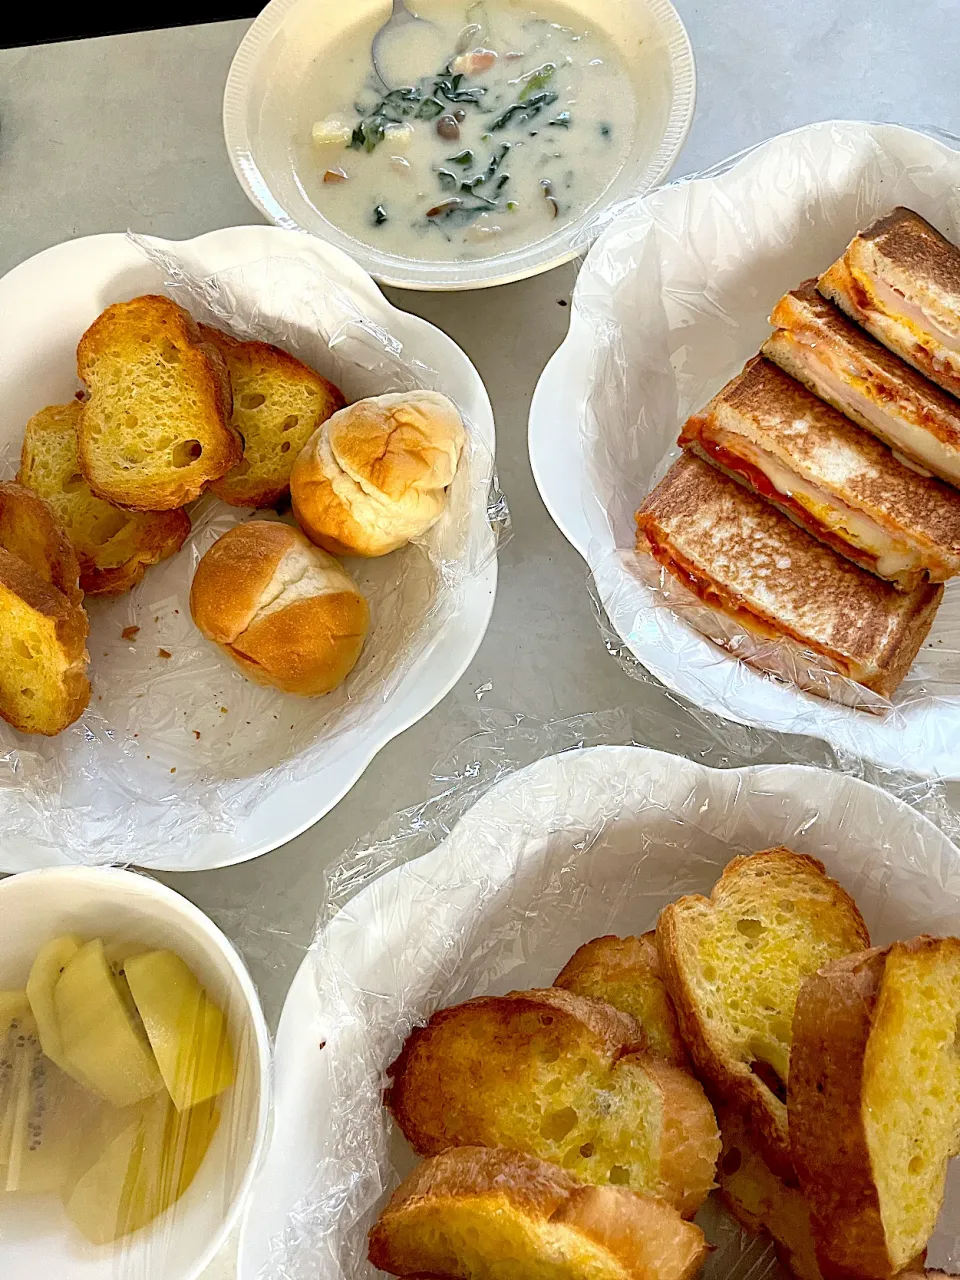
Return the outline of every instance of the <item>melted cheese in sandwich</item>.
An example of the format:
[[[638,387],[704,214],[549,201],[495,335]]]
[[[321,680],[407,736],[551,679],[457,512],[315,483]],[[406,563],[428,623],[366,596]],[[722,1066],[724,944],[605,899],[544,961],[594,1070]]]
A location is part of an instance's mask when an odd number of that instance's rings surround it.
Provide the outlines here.
[[[836,497],[800,475],[745,438],[723,430],[714,430],[714,436],[719,458],[735,469],[735,459],[740,457],[766,477],[777,493],[797,504],[812,517],[817,524],[876,561],[876,572],[882,577],[892,580],[922,568],[922,561],[915,548],[890,534],[868,515],[849,506]]]
[[[851,272],[857,281],[868,294],[876,306],[891,318],[904,325],[920,340],[932,338],[949,352],[960,356],[960,336],[945,330],[940,323],[918,304],[911,301],[880,279],[864,277],[860,272]]]
[[[901,412],[893,413],[875,398],[876,389],[869,379],[857,376],[848,368],[841,374],[831,362],[832,352],[829,343],[816,340],[793,330],[789,335],[792,340],[796,355],[809,373],[817,394],[853,420],[871,431],[892,448],[902,452],[907,460],[922,464],[926,474],[934,474],[960,485],[960,453],[923,426],[909,420]]]

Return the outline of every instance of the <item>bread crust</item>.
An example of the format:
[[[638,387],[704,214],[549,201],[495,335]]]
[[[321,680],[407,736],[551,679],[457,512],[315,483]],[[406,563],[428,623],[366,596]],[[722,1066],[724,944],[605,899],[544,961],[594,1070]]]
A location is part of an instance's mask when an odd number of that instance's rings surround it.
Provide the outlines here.
[[[815,277],[780,299],[769,318],[777,331],[763,344],[763,353],[780,365],[786,373],[807,385],[816,394],[829,401],[821,386],[810,384],[804,364],[796,359],[794,344],[796,340],[809,349],[830,347],[856,380],[868,383],[863,392],[925,430],[950,449],[960,451],[960,405],[955,398],[926,378],[855,324],[819,292]],[[855,419],[867,431],[876,431],[868,420]],[[886,443],[896,449],[903,446],[887,438]],[[916,456],[915,461],[926,466],[924,456]],[[844,406],[835,405],[842,413]]]
[[[960,398],[960,356],[950,353],[938,360],[940,350],[936,343],[923,343],[913,330],[877,309],[863,283],[863,273],[867,266],[863,259],[870,256],[860,252],[858,242],[854,241],[843,258],[834,263],[818,280],[819,291],[879,341],[929,379],[956,397]],[[855,275],[854,263],[861,267]]]
[[[953,488],[902,465],[890,450],[769,360],[757,356],[714,398],[703,412],[690,417],[678,441],[750,488],[757,491],[792,520],[849,559],[910,593],[928,579],[940,583],[960,571],[960,495]],[[791,489],[787,493],[770,478],[784,472],[799,484],[803,478],[823,496],[860,513],[891,538],[909,548],[919,562],[913,567],[885,571],[883,556],[862,547],[836,531],[818,511],[811,511]]]
[[[87,595],[118,595],[129,591],[141,581],[148,567],[178,552],[191,532],[190,516],[183,509],[145,513],[131,512],[104,501],[89,491],[80,505],[92,504],[89,510],[121,513],[126,523],[124,528],[101,542],[88,535],[70,514],[73,509],[63,486],[65,477],[44,467],[43,458],[51,440],[68,438],[71,470],[80,471],[77,447],[77,429],[82,411],[82,404],[75,399],[67,404],[47,406],[32,416],[26,426],[17,481],[49,503],[72,545],[79,564],[79,586]],[[118,541],[125,538],[123,549],[126,558],[117,563],[106,563],[118,559]],[[66,505],[64,509],[52,498],[58,487]]]
[[[227,531],[202,557],[191,586],[190,607],[195,623],[207,639],[212,641],[253,681],[302,696],[321,696],[341,684],[357,662],[369,627],[369,606],[344,569],[296,530],[276,521],[248,521]]]
[[[464,426],[454,403],[438,393],[422,391],[381,396],[352,404],[330,417],[308,441],[294,464],[290,487],[295,518],[311,540],[333,554],[376,557],[390,553],[423,534],[443,515],[447,489],[454,479],[465,439]]]
[[[734,1109],[720,1109],[718,1116],[723,1140],[723,1149],[718,1167],[719,1194],[727,1210],[747,1230],[755,1233],[766,1232],[773,1240],[778,1260],[798,1280],[824,1280],[817,1262],[809,1209],[798,1187],[776,1177],[762,1159],[743,1119]]]
[[[0,545],[24,562],[59,591],[74,605],[80,605],[84,594],[80,585],[80,568],[75,550],[54,511],[44,499],[18,482],[0,483]]]
[[[794,1176],[785,1100],[781,1100],[746,1060],[728,1055],[720,1035],[713,1031],[701,1009],[685,935],[685,907],[717,910],[727,890],[736,883],[742,870],[760,870],[755,860],[764,859],[764,877],[814,875],[818,889],[828,894],[824,909],[843,914],[853,945],[869,946],[869,934],[854,901],[838,883],[826,875],[825,865],[816,859],[780,846],[747,857],[735,857],[726,867],[707,900],[701,895],[689,895],[664,908],[657,922],[656,940],[666,985],[673,1001],[684,1040],[700,1077],[716,1106],[729,1105],[746,1117],[761,1154],[776,1176],[789,1180]]]
[[[609,1275],[622,1275],[623,1280],[687,1280],[697,1272],[710,1253],[701,1231],[657,1199],[615,1187],[585,1187],[560,1168],[514,1151],[464,1146],[448,1150],[420,1164],[394,1194],[369,1235],[369,1261],[380,1269],[401,1276],[437,1274],[424,1269],[425,1256],[416,1257],[416,1246],[397,1231],[407,1218],[422,1213],[431,1224],[468,1204],[489,1215],[491,1223],[501,1216],[525,1220],[530,1234],[537,1233],[555,1271],[557,1254],[564,1257],[572,1279],[578,1274],[571,1236],[550,1231],[551,1225],[569,1229],[609,1254]],[[540,1272],[529,1264],[516,1271],[517,1259],[501,1259],[502,1265],[514,1267],[510,1274],[531,1280]],[[495,1248],[481,1232],[478,1249]],[[468,1267],[455,1265],[454,1276],[468,1277]],[[571,1241],[571,1248],[557,1247],[558,1241]],[[491,1253],[487,1265],[495,1266],[498,1258]]]
[[[164,511],[182,507],[195,499],[214,480],[224,475],[242,460],[242,441],[230,425],[233,398],[225,362],[216,346],[204,340],[197,324],[186,310],[162,295],[146,295],[108,307],[83,334],[77,350],[78,377],[87,385],[91,397],[83,406],[78,428],[78,450],[82,471],[93,493],[114,505],[137,511]],[[94,368],[101,354],[132,346],[130,328],[139,323],[163,334],[178,351],[178,358],[197,391],[200,417],[192,426],[203,436],[200,456],[183,466],[163,466],[160,476],[123,475],[114,458],[103,460],[95,444],[93,427],[99,412],[101,393]]]
[[[840,672],[885,697],[890,697],[906,674],[931,627],[944,592],[941,585],[929,585],[908,596],[841,557],[760,498],[687,451],[637,511],[638,550],[650,553],[683,587],[708,605],[718,625],[709,631],[703,622],[695,623],[715,642],[734,649],[727,620],[752,635],[781,642],[772,652],[768,642],[749,650],[739,642],[734,650],[738,656],[824,697],[828,691],[823,679],[806,678],[814,666],[809,650],[816,654],[816,670]],[[791,571],[778,579],[776,570],[787,560]],[[785,662],[782,650],[796,655],[795,667]]]
[[[433,1155],[456,1145],[515,1146],[554,1158],[553,1134],[541,1142],[521,1118],[515,1129],[490,1098],[489,1085],[508,1086],[508,1096],[521,1096],[532,1086],[528,1075],[542,1051],[561,1071],[575,1069],[578,1075],[596,1074],[596,1088],[627,1098],[633,1070],[658,1100],[654,1117],[637,1113],[634,1126],[658,1126],[651,1170],[655,1184],[642,1188],[665,1199],[686,1216],[695,1213],[713,1185],[720,1140],[715,1118],[699,1084],[689,1073],[637,1048],[638,1026],[633,1018],[602,1002],[555,988],[478,998],[435,1014],[425,1027],[414,1029],[388,1073],[391,1082],[384,1101],[417,1154]],[[576,1171],[585,1181],[607,1182],[609,1153],[595,1167],[588,1162],[595,1153],[582,1150],[586,1163]],[[585,1136],[575,1137],[576,1112],[568,1130],[556,1141],[577,1146]],[[591,1145],[602,1140],[587,1124]]]
[[[88,620],[82,606],[71,602],[67,597],[16,556],[0,546],[0,588],[11,593],[52,624],[64,665],[60,677],[62,695],[58,707],[50,709],[45,721],[32,724],[18,717],[6,700],[0,697],[0,716],[22,732],[54,736],[76,721],[88,705],[91,689],[86,673],[88,658],[86,647]]]
[[[877,948],[837,960],[807,980],[801,988],[794,1016],[794,1040],[788,1096],[792,1153],[799,1181],[811,1208],[821,1265],[828,1279],[849,1276],[887,1276],[895,1273],[887,1249],[876,1187],[870,1173],[870,1155],[860,1113],[864,1057],[886,960],[886,950]]]
[[[311,435],[333,414],[345,406],[346,401],[339,388],[289,353],[271,344],[259,341],[241,341],[215,327],[199,325],[203,340],[213,345],[224,359],[233,391],[232,427],[244,439],[243,407],[237,395],[237,381],[246,370],[255,369],[261,374],[268,372],[278,379],[291,383],[307,383],[317,392],[317,403],[307,428],[291,432],[289,461],[282,471],[263,470],[259,475],[241,474],[235,469],[211,483],[211,489],[222,501],[242,507],[272,507],[289,493],[291,472],[298,453]],[[244,440],[245,461],[248,442]]]
[[[448,1064],[435,1058],[434,1042],[441,1042],[448,1026],[488,1018],[499,1030],[499,1037],[527,1039],[518,1022],[526,1015],[538,1015],[546,1006],[557,1011],[561,1018],[551,1029],[558,1044],[563,1042],[566,1021],[576,1023],[578,1032],[584,1029],[596,1041],[596,1051],[612,1063],[620,1055],[642,1046],[637,1021],[605,1004],[557,988],[513,992],[501,997],[477,997],[462,1004],[437,1011],[425,1026],[417,1027],[408,1036],[397,1059],[388,1067],[387,1076],[391,1082],[384,1095],[384,1102],[415,1151],[421,1155],[435,1155],[456,1141],[448,1131],[443,1106],[439,1075]]]
[[[690,1069],[690,1062],[680,1032],[672,1002],[664,984],[655,939],[655,931],[649,931],[639,937],[606,935],[582,944],[555,979],[554,985],[580,995],[604,1000],[619,1008],[614,987],[625,984],[645,988],[648,994],[645,1002],[651,1010],[646,1019],[633,1012],[639,1023],[642,1039],[648,1051],[680,1068]]]
[[[895,949],[915,953],[949,944],[960,951],[960,940],[920,937],[840,958],[807,979],[801,988],[794,1017],[794,1039],[788,1095],[789,1129],[794,1163],[802,1192],[809,1203],[819,1262],[826,1280],[885,1280],[899,1272],[889,1250],[864,1122],[863,1099],[867,1047],[874,1024],[888,958]]]
[[[190,602],[194,620],[206,638],[220,644],[232,644],[249,625],[274,577],[278,562],[299,543],[297,532],[282,522],[254,520],[235,526],[213,544],[199,562],[192,584]]]

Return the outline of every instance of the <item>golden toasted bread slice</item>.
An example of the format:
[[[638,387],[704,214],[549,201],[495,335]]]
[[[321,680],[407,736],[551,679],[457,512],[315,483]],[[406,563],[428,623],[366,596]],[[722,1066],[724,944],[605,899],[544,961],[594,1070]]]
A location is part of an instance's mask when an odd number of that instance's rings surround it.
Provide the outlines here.
[[[197,325],[182,307],[162,296],[144,296],[108,307],[82,336],[77,352],[78,372],[91,393],[80,416],[78,435],[81,470],[94,493],[105,500],[134,510],[165,511],[182,507],[242,460],[242,442],[230,424],[232,401],[227,370],[217,348],[203,341]]]
[[[54,736],[75,721],[87,706],[91,690],[86,675],[87,656],[85,645],[88,627],[86,612],[18,557],[0,547],[0,716],[22,732]]]
[[[466,1147],[449,1150],[421,1164],[396,1191],[369,1236],[369,1260],[375,1267],[393,1274],[450,1277],[454,1280],[685,1280],[697,1273],[709,1254],[702,1232],[663,1202],[622,1188],[584,1186],[564,1170],[514,1151]]]
[[[648,1051],[679,1067],[689,1069],[690,1064],[677,1022],[675,1010],[662,978],[654,931],[639,936],[621,938],[609,935],[592,940],[580,947],[555,980],[554,985],[578,995],[600,1000],[633,1017],[639,1024]]]
[[[829,961],[870,945],[867,930],[852,898],[826,874],[820,861],[780,847],[730,861],[708,900],[700,895],[686,896],[662,910],[657,927],[657,944],[666,984],[674,1003],[683,1035],[698,1072],[711,1094],[718,1100],[735,1106],[748,1117],[762,1154],[778,1177],[792,1177],[786,1106],[794,1004],[803,979]]]
[[[83,407],[76,399],[68,404],[49,406],[33,416],[26,426],[18,480],[45,500],[55,512],[72,542],[80,567],[80,587],[89,595],[118,595],[129,590],[141,581],[147,568],[178,551],[191,531],[191,521],[182,509],[166,512],[131,512],[112,505],[92,493],[80,470],[77,442],[77,428]]]
[[[392,1079],[385,1101],[416,1152],[431,1156],[451,1146],[506,1146],[557,1163],[588,1183],[621,1185],[662,1197],[686,1215],[695,1213],[713,1185],[720,1140],[714,1115],[698,1080],[647,1052],[634,1052],[639,1032],[635,1020],[603,1003],[554,988],[477,999],[436,1013],[427,1025],[413,1031],[389,1073]]]
[[[72,604],[79,605],[83,598],[78,560],[75,550],[53,507],[31,490],[16,482],[0,483],[0,545],[27,565],[41,578],[62,593]]]
[[[754,1233],[765,1232],[773,1239],[778,1259],[799,1280],[823,1280],[817,1260],[808,1205],[799,1189],[777,1177],[762,1158],[742,1117],[734,1109],[719,1110],[723,1148],[718,1168],[719,1191],[725,1206],[743,1227]]]
[[[821,1270],[831,1274],[882,1279],[896,1274],[923,1252],[936,1224],[943,1199],[948,1159],[960,1151],[960,1055],[957,1044],[960,1009],[960,939],[922,937],[840,959],[805,980],[796,1003],[788,1105],[794,1162],[801,1188],[810,1206]]]
[[[242,507],[271,507],[288,493],[294,461],[314,431],[347,403],[338,388],[297,359],[277,347],[261,342],[242,342],[214,328],[201,326],[202,337],[220,351],[228,370],[233,396],[232,426],[243,441],[243,461],[210,486],[221,500]]]

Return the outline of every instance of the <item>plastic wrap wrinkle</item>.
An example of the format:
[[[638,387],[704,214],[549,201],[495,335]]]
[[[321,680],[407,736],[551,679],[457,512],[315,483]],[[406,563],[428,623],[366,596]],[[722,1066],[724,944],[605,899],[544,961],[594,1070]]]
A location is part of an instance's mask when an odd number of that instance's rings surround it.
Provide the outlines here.
[[[802,732],[830,734],[847,712],[806,693],[792,712],[783,697],[756,692],[756,670],[747,672],[696,630],[704,608],[696,599],[680,600],[636,546],[635,511],[677,458],[676,438],[686,417],[703,407],[757,349],[770,331],[769,312],[782,294],[831,265],[856,231],[899,203],[915,208],[960,244],[960,156],[948,157],[928,143],[906,143],[881,126],[836,122],[806,127],[636,200],[619,203],[579,278],[574,300],[574,324],[584,328],[580,345],[589,344],[591,366],[580,423],[591,523],[610,532],[584,546],[605,612],[630,651],[670,654],[671,683],[682,679],[686,695],[742,718],[749,685],[758,710],[769,701]],[[896,732],[915,716],[928,715],[932,738],[939,734],[932,714],[960,702],[960,584],[952,582],[927,640],[905,681],[889,701],[810,659],[799,664],[787,647],[772,641],[765,654],[789,681],[805,674],[837,703],[869,711]],[[938,129],[924,132],[960,151],[960,140]],[[642,663],[630,662],[630,675],[651,679]]]
[[[309,777],[322,767],[334,736],[345,748],[368,736],[371,725],[415,663],[421,662],[461,607],[464,590],[486,567],[509,532],[509,511],[495,476],[493,459],[467,421],[467,443],[440,522],[414,543],[385,558],[344,562],[371,605],[371,628],[360,662],[342,687],[322,699],[304,700],[248,682],[196,629],[189,614],[189,587],[199,558],[227,528],[249,518],[293,518],[228,506],[208,494],[191,508],[192,532],[180,554],[150,569],[139,588],[118,598],[89,598],[92,700],[81,720],[54,740],[29,739],[0,722],[0,780],[6,836],[21,836],[79,862],[130,862],[161,867],[183,830],[195,837],[230,831],[273,786]],[[274,342],[339,384],[348,399],[438,384],[435,371],[407,356],[401,342],[362,312],[356,300],[304,261],[276,256],[199,279],[171,252],[141,237],[130,237],[168,280],[167,292],[201,321],[243,338]],[[0,473],[14,475],[19,459],[12,447],[0,459]],[[130,640],[120,634],[128,627],[139,628]]]
[[[669,706],[665,713],[608,712],[547,724],[492,711],[479,720],[484,727],[435,770],[435,795],[363,840],[328,873],[317,939],[297,1002],[296,1028],[280,1027],[278,1123],[311,1135],[294,1176],[276,1175],[286,1186],[258,1192],[276,1201],[269,1219],[284,1224],[256,1248],[258,1267],[240,1270],[244,1280],[365,1280],[377,1274],[366,1262],[366,1235],[386,1196],[414,1166],[415,1158],[381,1106],[385,1073],[410,1031],[436,1009],[481,994],[548,985],[579,944],[604,933],[637,934],[652,927],[662,906],[687,892],[708,893],[731,856],[782,843],[819,857],[855,897],[878,944],[922,932],[960,934],[960,829],[960,816],[948,806],[941,785],[836,756],[826,745],[801,740],[795,755],[786,740],[703,715],[699,723]],[[772,1280],[784,1277],[768,1240],[741,1231],[712,1196],[698,1218],[715,1250],[703,1273],[705,1280]],[[960,1265],[960,1196],[952,1185],[931,1253],[931,1266]],[[616,744],[644,742],[675,749],[678,737],[694,759]],[[288,1034],[303,1042],[292,1063]],[[818,769],[777,762],[815,759]]]

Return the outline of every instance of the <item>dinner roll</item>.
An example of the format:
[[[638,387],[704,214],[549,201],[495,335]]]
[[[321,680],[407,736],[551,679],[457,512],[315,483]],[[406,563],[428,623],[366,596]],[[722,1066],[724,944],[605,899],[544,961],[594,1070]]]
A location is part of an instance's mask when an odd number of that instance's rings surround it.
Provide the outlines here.
[[[192,617],[204,636],[218,645],[251,680],[296,694],[314,696],[328,693],[344,680],[359,658],[369,626],[369,606],[348,574],[336,560],[310,543],[300,532],[280,522],[252,520],[229,529],[203,556],[194,575],[190,598]]]
[[[332,553],[373,557],[390,553],[428,530],[442,515],[447,489],[454,477],[465,439],[463,423],[454,403],[437,392],[419,391],[381,396],[357,402],[333,414],[309,439],[295,462],[291,478],[291,493],[295,518],[313,541]]]

